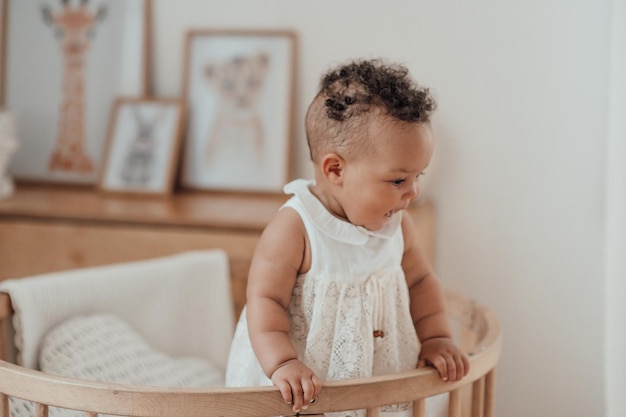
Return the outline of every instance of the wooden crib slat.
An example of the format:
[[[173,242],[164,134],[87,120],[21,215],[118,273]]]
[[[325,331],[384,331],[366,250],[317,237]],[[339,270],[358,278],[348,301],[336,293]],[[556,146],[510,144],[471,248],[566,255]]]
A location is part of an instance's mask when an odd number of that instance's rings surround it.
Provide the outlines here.
[[[7,323],[8,319],[4,319],[0,318],[0,360],[7,360],[8,358],[6,342],[7,339],[8,327]]]
[[[10,318],[13,312],[9,294],[5,293],[0,293],[0,319]]]
[[[485,387],[485,378],[483,377],[475,381],[472,385],[472,397],[471,401],[472,405],[472,417],[484,417]]]
[[[484,417],[493,417],[495,408],[495,370],[493,369],[487,373],[485,377],[485,398],[484,413]]]
[[[36,417],[48,417],[48,413],[49,409],[48,405],[39,403],[37,403],[36,406]]]
[[[8,321],[10,320],[12,312],[12,307],[8,293],[0,293],[0,359],[7,360],[8,357],[6,349],[7,348],[8,332]]]
[[[0,417],[9,417],[9,401],[8,396],[2,393],[0,393]]]
[[[461,389],[456,389],[449,392],[449,404],[448,417],[461,417]]]
[[[84,413],[85,417],[97,417],[98,415],[98,413],[94,412],[86,412]]]
[[[425,401],[424,399],[420,399],[413,402],[413,417],[425,417]]]
[[[371,408],[369,408],[366,410],[367,414],[366,412],[367,417],[380,417],[380,407],[375,407]]]

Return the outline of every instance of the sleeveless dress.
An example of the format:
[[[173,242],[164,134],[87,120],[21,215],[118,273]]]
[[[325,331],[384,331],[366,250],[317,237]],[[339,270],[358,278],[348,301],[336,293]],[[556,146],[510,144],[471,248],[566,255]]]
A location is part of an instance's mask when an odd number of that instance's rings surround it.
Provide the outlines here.
[[[402,213],[395,213],[381,230],[371,231],[351,224],[332,215],[308,189],[315,182],[300,179],[287,184],[284,189],[285,193],[295,195],[282,206],[294,209],[302,218],[310,244],[312,257],[310,271],[297,277],[288,313],[290,321],[290,336],[300,359],[323,381],[346,379],[410,370],[416,367],[419,350],[419,344],[410,314],[408,290],[401,264],[404,244],[401,223]],[[229,356],[226,373],[226,386],[249,386],[272,385],[271,380],[265,376],[255,356],[250,343],[244,309],[236,328]],[[411,415],[411,404],[399,404],[382,408],[386,415]],[[343,412],[337,415],[364,415],[362,410],[349,413]]]

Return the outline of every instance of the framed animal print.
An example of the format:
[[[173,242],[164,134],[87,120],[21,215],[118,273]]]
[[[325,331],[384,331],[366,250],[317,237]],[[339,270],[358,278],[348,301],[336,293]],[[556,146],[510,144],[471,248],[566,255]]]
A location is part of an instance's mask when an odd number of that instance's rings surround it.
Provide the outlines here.
[[[49,182],[93,185],[97,183],[103,156],[110,110],[117,95],[140,96],[149,94],[149,54],[150,0],[2,0],[5,24],[2,88],[2,104],[16,114],[19,147],[12,160],[9,170],[13,177],[24,182]]]
[[[113,106],[105,156],[98,189],[104,191],[126,193],[145,193],[166,195],[172,192],[179,154],[182,130],[184,126],[185,108],[183,99],[118,98]]]
[[[292,31],[266,30],[247,31],[239,30],[191,30],[186,35],[184,76],[184,95],[189,111],[180,184],[185,188],[267,193],[280,192],[289,175],[290,140],[292,136],[295,70],[297,35]]]

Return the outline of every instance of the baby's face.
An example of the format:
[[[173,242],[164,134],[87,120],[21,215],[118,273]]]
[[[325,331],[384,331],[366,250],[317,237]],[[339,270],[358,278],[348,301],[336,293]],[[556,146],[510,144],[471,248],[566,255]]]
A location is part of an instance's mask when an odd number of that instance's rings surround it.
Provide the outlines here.
[[[374,231],[383,227],[394,213],[406,209],[413,200],[419,195],[420,189],[419,177],[429,164],[433,151],[432,129],[429,124],[387,123],[376,121],[369,126],[370,139],[374,142],[373,152],[367,151],[346,161],[343,173],[341,188],[337,198],[344,213],[339,214],[354,224]]]

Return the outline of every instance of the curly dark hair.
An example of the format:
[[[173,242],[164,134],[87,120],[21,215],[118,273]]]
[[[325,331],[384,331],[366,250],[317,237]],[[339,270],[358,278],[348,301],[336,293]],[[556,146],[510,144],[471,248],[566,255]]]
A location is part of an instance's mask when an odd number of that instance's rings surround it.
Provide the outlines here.
[[[307,113],[305,124],[308,142],[312,160],[322,153],[334,149],[342,149],[345,153],[351,151],[351,137],[361,134],[372,117],[386,116],[395,121],[410,123],[428,123],[432,112],[436,109],[436,103],[428,89],[418,85],[410,78],[408,68],[399,64],[386,64],[380,59],[354,61],[331,70],[322,77],[318,94],[311,104]],[[363,140],[359,145],[368,146]]]

